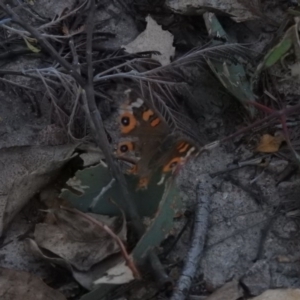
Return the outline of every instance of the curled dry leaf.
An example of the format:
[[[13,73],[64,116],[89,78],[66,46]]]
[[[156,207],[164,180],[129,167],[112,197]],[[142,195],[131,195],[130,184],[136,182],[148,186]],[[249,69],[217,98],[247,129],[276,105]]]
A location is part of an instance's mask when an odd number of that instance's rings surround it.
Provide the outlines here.
[[[233,20],[237,22],[241,22],[250,20],[256,17],[249,11],[250,10],[237,0],[230,0],[224,1],[220,0],[216,1],[204,0],[167,0],[166,3],[167,7],[168,7],[175,12],[187,15],[198,15],[210,11],[217,13],[224,14],[224,13],[230,15]]]
[[[68,235],[74,240],[85,242],[96,242],[104,240],[108,238],[107,233],[103,230],[99,230],[99,227],[94,224],[87,219],[75,213],[75,211],[70,211],[59,209],[51,210],[50,208],[49,212],[53,214],[56,220],[56,224],[61,228],[62,232],[64,232]],[[126,232],[127,234],[125,217],[120,218],[94,214],[86,214],[110,227],[113,231],[117,233],[121,240],[126,241]]]
[[[56,179],[62,167],[74,157],[73,155],[76,145],[65,145],[67,146],[45,147],[13,147],[0,149],[0,164],[2,167],[0,175],[0,190],[2,191],[2,195],[0,195],[0,236],[8,224],[32,197],[46,186]]]
[[[21,300],[25,299],[36,300],[46,299],[51,300],[66,300],[66,298],[59,292],[51,288],[44,283],[41,279],[34,275],[23,271],[19,271],[2,268],[0,268],[0,278],[1,276],[0,285],[0,300]]]
[[[133,41],[125,46],[124,46],[127,52],[132,53],[140,52],[145,51],[156,51],[160,52],[160,55],[156,55],[152,58],[160,62],[162,65],[166,65],[170,63],[170,57],[174,56],[175,50],[173,46],[173,42],[174,38],[170,32],[162,30],[162,27],[155,22],[149,15],[146,19],[147,23],[146,29]]]
[[[256,149],[257,152],[267,153],[271,153],[278,152],[279,149],[282,143],[285,139],[283,135],[281,134],[280,134],[273,136],[269,134],[264,134],[261,138],[259,144]]]
[[[112,254],[119,252],[120,250],[118,243],[114,240],[104,231],[79,215],[63,210],[50,210],[55,216],[56,224],[37,224],[34,233],[35,241],[38,246],[48,250],[55,254],[69,263],[78,270],[85,271],[89,270],[94,265],[100,262]],[[95,219],[100,221],[110,227],[113,231],[118,233],[119,238],[124,241],[127,233],[126,227],[126,223],[124,220],[120,222],[120,218],[116,217],[110,217],[92,214],[88,214]]]
[[[300,289],[278,289],[274,290],[268,290],[259,296],[251,299],[253,300],[299,300],[300,298]]]

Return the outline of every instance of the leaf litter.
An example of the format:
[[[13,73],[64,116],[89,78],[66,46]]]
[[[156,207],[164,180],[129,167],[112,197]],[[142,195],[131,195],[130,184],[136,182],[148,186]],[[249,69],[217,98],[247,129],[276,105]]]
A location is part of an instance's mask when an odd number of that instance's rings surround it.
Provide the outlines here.
[[[137,243],[131,243],[130,221],[125,221],[124,214],[128,219],[128,211],[124,206],[118,185],[114,184],[104,162],[98,165],[101,156],[86,153],[82,156],[85,168],[74,173],[64,187],[60,195],[68,205],[73,205],[84,212],[86,216],[98,219],[103,227],[110,229],[119,236],[123,246],[129,250],[130,259],[140,265],[146,258],[145,253],[161,243],[171,233],[176,213],[182,206],[178,190],[170,182],[162,187],[150,186],[150,193],[141,194],[133,192],[134,179],[127,177],[127,182],[135,198],[136,205],[147,226],[147,230]],[[105,296],[107,291],[113,289],[111,285],[117,285],[133,281],[136,277],[119,251],[121,246],[105,232],[94,226],[80,215],[72,214],[67,210],[51,207],[52,203],[47,210],[48,214],[43,223],[34,224],[35,228],[26,244],[35,254],[53,264],[62,266],[71,272],[76,280],[89,291],[82,299],[90,300]],[[257,87],[251,84],[243,66],[235,61],[230,65],[214,61],[215,66],[210,63],[211,69],[216,70],[215,74],[226,89],[247,106],[249,101],[263,101],[257,106],[250,103],[250,108],[256,107],[259,113],[277,109],[280,102],[273,94],[277,95],[275,90],[266,90],[265,94],[277,102],[270,105],[270,100],[260,99],[255,96],[252,89]],[[19,192],[25,195],[23,203],[20,197],[10,197],[15,201],[9,201],[8,207],[18,203],[17,208],[7,209],[8,221],[4,221],[6,227],[13,217],[20,211],[33,195],[37,193],[52,181],[63,167],[76,156],[69,154],[53,165],[37,168],[38,172],[30,170],[29,177],[21,180],[16,176],[8,187],[15,189],[21,183]],[[287,61],[293,76],[297,76],[297,66],[298,22],[295,18],[296,25],[287,28],[283,34],[283,40],[270,50],[254,70],[254,81],[261,75],[270,74],[280,61],[284,65]],[[147,17],[147,29],[126,49],[131,52],[156,50],[162,54],[151,58],[164,58],[159,62],[166,67],[174,55],[176,40],[168,31],[162,29],[152,17]],[[242,5],[242,1],[230,1],[225,8],[221,2],[208,7],[206,1],[198,1],[195,7],[189,6],[185,12],[182,8],[176,11],[186,14],[199,13],[215,19],[216,28],[208,26],[207,30],[215,37],[230,40],[231,33],[218,34],[224,19],[216,19],[220,13],[229,15],[231,19],[238,22],[260,17],[251,13],[248,5]],[[222,250],[218,250],[219,255],[209,261],[212,251],[203,260],[202,270],[206,281],[215,289],[234,275],[239,278],[251,265],[247,255],[245,264],[233,265],[231,270],[225,276],[220,268],[226,268],[222,263]],[[282,116],[281,121],[283,135],[273,136],[269,134],[259,135],[261,139],[255,151],[263,153],[276,153],[281,151],[283,140],[291,150],[297,143],[297,135],[290,140],[287,128],[290,124]],[[268,299],[268,297],[294,297],[298,290],[277,290],[264,293],[256,299]],[[221,292],[223,296],[236,297],[242,296],[237,284],[234,280],[233,289]],[[232,212],[232,203],[227,201],[228,195],[223,183],[221,197]],[[292,49],[296,61],[290,65],[289,56]],[[226,257],[227,266],[231,264],[235,254]],[[207,298],[218,299],[217,291]],[[240,199],[236,199],[238,207],[244,207],[246,203],[239,203]],[[228,246],[237,245],[241,242],[237,239]],[[279,117],[289,112],[284,107]],[[209,236],[209,246],[216,237]],[[119,209],[108,200],[113,198]],[[226,222],[227,230],[231,231],[230,222]],[[27,176],[25,167],[20,173]],[[237,169],[235,174],[246,175]],[[210,267],[219,262],[219,268]],[[196,178],[195,172],[188,181]],[[217,220],[224,217],[213,215]],[[119,72],[118,66],[111,68]],[[208,162],[201,159],[203,166]],[[245,245],[252,238],[246,238]],[[29,46],[34,53],[36,48]],[[39,181],[44,175],[47,179]],[[128,75],[135,73],[130,71],[129,67]],[[215,65],[219,63],[220,71]],[[237,180],[233,180],[234,184],[238,184]],[[95,206],[91,205],[97,199]],[[273,256],[268,252],[267,257]],[[228,81],[224,85],[224,78]],[[224,166],[223,162],[217,166]],[[285,228],[279,224],[278,228]],[[55,17],[51,22],[56,22]],[[160,44],[163,49],[158,49]],[[189,197],[194,197],[188,192]],[[8,179],[4,179],[5,185]],[[212,291],[208,289],[204,293]],[[171,1],[167,1],[169,6]],[[239,13],[239,8],[243,13]],[[217,278],[214,274],[219,274]],[[88,212],[92,209],[93,213]]]
[[[1,299],[6,300],[18,300],[25,299],[40,300],[44,299],[55,300],[66,300],[63,294],[49,287],[38,277],[32,274],[23,271],[19,271],[10,269],[0,268],[0,274],[1,278],[0,283],[0,295]]]

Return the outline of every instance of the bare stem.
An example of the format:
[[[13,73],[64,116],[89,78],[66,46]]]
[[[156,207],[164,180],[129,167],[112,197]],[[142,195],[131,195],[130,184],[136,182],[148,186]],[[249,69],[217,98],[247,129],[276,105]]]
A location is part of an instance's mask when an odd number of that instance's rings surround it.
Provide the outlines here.
[[[187,298],[192,282],[193,278],[195,275],[204,249],[205,239],[208,227],[208,221],[210,200],[210,196],[208,191],[203,188],[203,184],[199,182],[197,189],[197,202],[195,212],[195,218],[193,232],[192,236],[191,245],[186,257],[182,273],[177,283],[172,296],[171,300],[184,300]]]

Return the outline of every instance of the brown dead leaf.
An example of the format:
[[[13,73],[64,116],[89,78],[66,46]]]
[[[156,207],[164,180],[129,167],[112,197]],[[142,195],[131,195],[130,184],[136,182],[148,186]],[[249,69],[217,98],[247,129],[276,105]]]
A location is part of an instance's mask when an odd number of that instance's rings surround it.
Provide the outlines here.
[[[0,149],[0,164],[2,167],[0,174],[0,236],[3,231],[22,208],[33,196],[56,179],[62,167],[74,157],[73,153],[77,145],[63,145],[65,146],[47,147],[40,146],[14,147],[4,148]]]
[[[49,300],[66,300],[66,298],[59,292],[51,288],[44,283],[41,279],[36,276],[26,272],[22,271],[11,270],[11,269],[0,268],[0,278],[1,276],[0,285],[0,300],[24,300],[22,299],[38,300],[48,299]]]
[[[300,289],[277,289],[275,290],[268,290],[259,296],[256,297],[250,300],[299,300],[300,298]]]
[[[48,210],[55,216],[56,224],[37,224],[34,233],[35,241],[39,247],[50,251],[70,264],[80,271],[87,271],[94,265],[100,262],[112,254],[119,252],[120,248],[117,242],[110,237],[105,231],[101,230],[92,223],[88,222],[82,217],[63,210]],[[127,233],[126,226],[126,221],[116,217],[111,217],[93,214],[89,214],[89,215],[105,224],[118,234],[119,238],[124,241]]]
[[[269,134],[264,134],[261,138],[259,144],[256,149],[257,152],[268,153],[273,153],[278,151],[283,141],[285,140],[283,135],[281,134],[280,134],[273,136]]]
[[[24,242],[25,249],[30,252],[36,257],[44,260],[51,264],[60,266],[70,271],[77,282],[85,288],[90,291],[94,289],[96,285],[95,281],[113,283],[118,282],[122,282],[124,283],[130,281],[130,273],[133,274],[124,265],[124,259],[122,254],[118,254],[112,255],[107,258],[99,263],[91,267],[91,269],[87,271],[81,271],[75,268],[66,260],[52,255],[45,251],[37,245],[35,241],[31,239],[26,239]]]

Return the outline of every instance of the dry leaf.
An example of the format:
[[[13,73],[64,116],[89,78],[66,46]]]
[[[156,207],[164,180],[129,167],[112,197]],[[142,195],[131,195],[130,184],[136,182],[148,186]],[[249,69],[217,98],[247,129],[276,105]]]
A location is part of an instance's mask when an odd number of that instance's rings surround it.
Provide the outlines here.
[[[147,23],[146,29],[133,41],[125,46],[124,46],[127,52],[132,53],[140,52],[145,51],[158,51],[162,55],[156,55],[152,58],[158,60],[162,65],[166,65],[170,63],[170,57],[174,56],[175,50],[173,43],[174,37],[170,32],[162,30],[162,27],[155,22],[149,15],[146,19]]]
[[[256,149],[257,152],[268,153],[273,153],[278,151],[282,142],[284,141],[284,138],[282,134],[277,135],[273,136],[268,134],[264,134],[261,138],[259,144]]]
[[[56,179],[62,167],[74,157],[73,153],[76,147],[75,145],[64,145],[66,146],[48,147],[12,147],[0,149],[0,165],[3,166],[0,173],[0,190],[3,192],[0,195],[0,236],[7,226],[28,201],[37,193],[54,180]]]
[[[278,289],[276,290],[268,290],[259,296],[256,297],[251,299],[252,300],[299,300],[300,298],[300,289]]]
[[[206,299],[207,300],[235,300],[240,299],[243,295],[242,289],[240,288],[239,283],[236,279],[232,281],[225,284]]]
[[[37,224],[34,233],[35,240],[39,247],[50,251],[68,262],[79,270],[84,271],[89,270],[92,266],[108,257],[110,255],[119,252],[120,248],[117,242],[110,237],[107,233],[93,225],[86,222],[86,220],[79,216],[69,214],[68,212],[62,211],[55,214],[56,219],[58,219],[58,225],[48,224]],[[126,227],[126,223],[124,219],[120,229],[119,217],[110,217],[93,214],[88,214],[92,217],[108,225],[112,230],[117,231],[121,240],[126,240],[126,236],[127,232]]]
[[[103,158],[103,154],[99,152],[95,152],[89,151],[91,152],[83,153],[80,156],[80,157],[83,161],[83,167],[87,167],[92,166],[98,164]]]
[[[53,289],[48,286],[38,277],[29,273],[23,271],[19,271],[2,268],[0,268],[0,278],[1,276],[0,285],[0,300],[21,300],[25,299],[36,300],[48,299],[49,300],[66,300],[66,298],[59,292]]]
[[[135,279],[131,269],[126,265],[125,260],[117,265],[111,268],[100,278],[94,281],[94,285],[103,284],[122,284],[127,283]]]
[[[203,0],[167,0],[165,5],[173,11],[177,13],[188,15],[199,15],[209,11],[222,14],[229,14],[234,21],[238,22],[242,22],[251,20],[255,18],[252,12],[240,2],[236,0],[229,0],[225,1],[217,0],[219,1]]]

